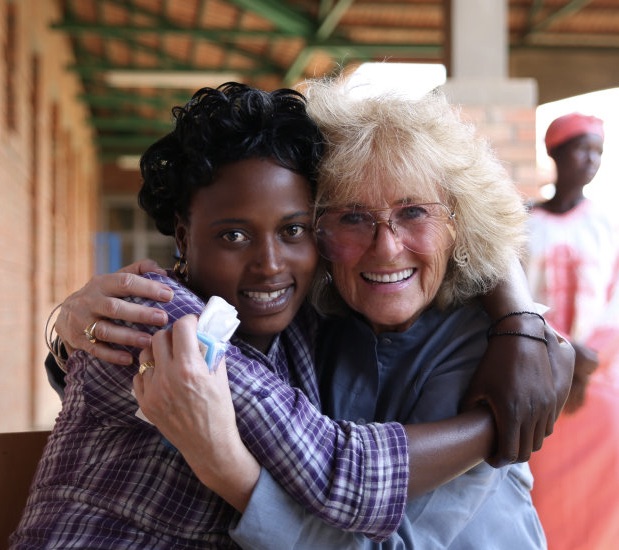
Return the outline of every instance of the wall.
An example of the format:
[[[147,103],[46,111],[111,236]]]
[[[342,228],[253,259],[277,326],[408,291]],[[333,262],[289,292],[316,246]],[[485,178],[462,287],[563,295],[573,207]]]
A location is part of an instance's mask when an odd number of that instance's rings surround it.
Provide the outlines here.
[[[474,123],[480,135],[484,136],[488,140],[526,201],[540,198],[539,192],[542,182],[536,166],[536,139],[535,108],[520,106],[494,105],[484,106],[462,106],[463,116]]]
[[[619,65],[616,52],[607,51],[584,53],[575,53],[565,49],[550,49],[546,51],[532,51],[524,49],[511,49],[509,63],[509,73],[512,78],[534,78],[538,84],[540,104],[558,100],[573,96],[600,90],[619,87]]]
[[[98,164],[85,109],[76,98],[80,91],[77,78],[65,69],[72,61],[69,45],[60,34],[49,29],[49,23],[59,18],[55,1],[26,0],[14,1],[0,0],[0,179],[2,198],[0,205],[0,236],[3,254],[0,264],[0,357],[0,431],[16,431],[51,426],[59,407],[59,400],[47,383],[43,366],[46,349],[44,341],[45,321],[54,305],[91,275],[93,267],[92,238],[96,222],[96,201],[99,183]]]

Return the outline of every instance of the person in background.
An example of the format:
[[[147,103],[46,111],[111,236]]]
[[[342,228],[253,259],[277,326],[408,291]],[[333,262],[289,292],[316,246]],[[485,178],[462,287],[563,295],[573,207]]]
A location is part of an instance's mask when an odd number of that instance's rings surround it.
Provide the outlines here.
[[[598,205],[584,196],[584,189],[592,180],[600,167],[604,143],[603,121],[596,117],[574,112],[555,119],[548,127],[545,137],[546,151],[556,164],[555,194],[551,199],[533,206],[530,217],[530,238],[527,265],[528,278],[534,299],[550,307],[545,315],[549,323],[570,341],[576,353],[573,383],[565,408],[555,427],[555,432],[541,451],[532,456],[531,466],[535,479],[533,498],[546,532],[550,550],[609,550],[616,547],[619,539],[619,235],[616,222]]]

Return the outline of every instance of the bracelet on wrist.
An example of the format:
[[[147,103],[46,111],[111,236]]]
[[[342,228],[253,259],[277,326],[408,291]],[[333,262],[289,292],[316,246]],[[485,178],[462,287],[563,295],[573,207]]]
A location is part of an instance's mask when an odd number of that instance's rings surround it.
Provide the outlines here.
[[[490,338],[492,334],[496,331],[499,324],[509,318],[520,316],[532,316],[536,317],[540,319],[545,326],[546,322],[544,318],[541,314],[531,311],[514,311],[506,314],[491,322],[490,326],[488,328],[487,333],[487,337]]]
[[[526,316],[524,315],[534,316],[538,318],[545,324],[546,324],[544,317],[540,314],[536,312],[530,311],[514,311],[506,314],[493,321],[491,324],[491,328],[495,327],[503,321],[511,317],[518,316]]]
[[[504,331],[500,332],[494,331],[488,333],[488,339],[498,336],[514,336],[523,337],[541,342],[548,346],[548,342],[546,338],[542,336],[539,336],[521,332],[517,331]]]
[[[56,312],[62,307],[63,302],[53,308],[45,324],[45,338],[47,347],[49,351],[54,358],[59,368],[66,373],[66,353],[62,341],[57,334],[54,338],[55,326],[55,322],[50,326],[51,320]]]

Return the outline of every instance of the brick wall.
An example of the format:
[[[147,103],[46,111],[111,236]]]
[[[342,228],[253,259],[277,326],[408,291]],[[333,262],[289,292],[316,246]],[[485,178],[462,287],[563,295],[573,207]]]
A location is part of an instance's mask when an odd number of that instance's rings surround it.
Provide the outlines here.
[[[13,431],[50,426],[59,408],[59,400],[47,383],[43,367],[46,350],[43,337],[45,321],[53,306],[63,297],[80,286],[91,275],[93,267],[92,239],[96,225],[97,200],[99,184],[98,165],[85,109],[76,99],[80,90],[77,78],[65,70],[72,61],[68,44],[60,34],[49,29],[49,23],[59,18],[56,1],[24,0],[16,1],[0,0],[0,180],[2,198],[0,205],[0,235],[2,247],[0,303],[0,431]]]
[[[495,151],[526,200],[540,199],[539,190],[541,183],[541,177],[536,166],[536,143],[535,108],[521,107],[514,107],[502,105],[492,105],[488,106],[463,106],[462,111],[463,117],[474,123],[479,133],[488,139]]]

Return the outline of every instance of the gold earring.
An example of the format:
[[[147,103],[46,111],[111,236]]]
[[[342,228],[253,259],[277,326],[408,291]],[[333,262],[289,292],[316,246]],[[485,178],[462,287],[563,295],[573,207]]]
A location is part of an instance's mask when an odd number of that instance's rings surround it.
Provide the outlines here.
[[[188,262],[184,254],[181,255],[176,262],[173,268],[174,273],[178,279],[186,283],[188,279]]]

